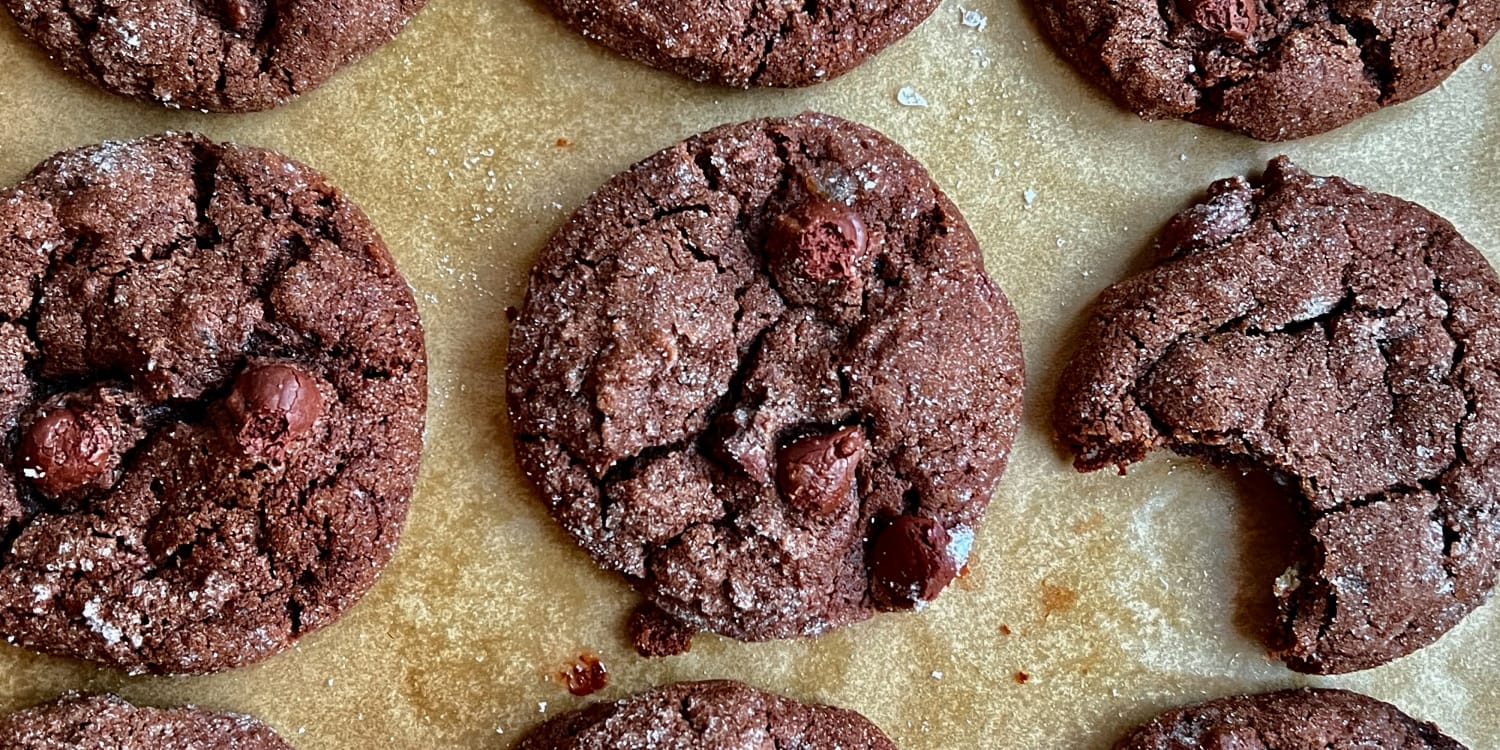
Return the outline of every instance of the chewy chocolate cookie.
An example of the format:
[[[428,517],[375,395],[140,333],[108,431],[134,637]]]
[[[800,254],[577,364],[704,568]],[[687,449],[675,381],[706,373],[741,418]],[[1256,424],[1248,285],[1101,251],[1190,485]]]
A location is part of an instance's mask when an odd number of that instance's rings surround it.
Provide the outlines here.
[[[1115,745],[1115,750],[1364,750],[1371,747],[1383,750],[1465,750],[1462,744],[1444,735],[1435,725],[1414,719],[1387,703],[1348,691],[1324,689],[1300,689],[1264,694],[1232,697],[1167,712]]]
[[[717,750],[738,750],[742,748],[776,748],[780,750],[895,750],[896,746],[877,727],[856,712],[825,706],[804,704],[727,680],[669,685],[616,702],[596,704],[584,710],[552,719],[520,741],[515,750],[614,750],[618,748]]]
[[[797,87],[817,84],[843,75],[908,34],[935,10],[940,0],[827,0],[817,3],[734,0],[706,3],[689,0],[545,0],[561,18],[584,36],[632,59],[697,80],[735,87]]]
[[[0,746],[9,750],[291,750],[290,746],[268,727],[249,717],[209,712],[192,708],[162,709],[137,707],[115,696],[89,696],[69,695],[49,704],[0,717]]]
[[[1271,141],[1296,139],[1329,131],[1381,108],[1405,102],[1437,86],[1500,30],[1500,0],[1458,0],[1441,3],[1408,0],[1374,3],[1361,0],[1094,0],[1032,0],[1040,23],[1062,55],[1124,106],[1148,119],[1185,119]]]
[[[632,621],[642,653],[679,653],[695,631],[708,630],[748,641],[812,635],[869,617],[877,609],[912,609],[932,600],[965,564],[974,531],[1008,459],[1019,417],[1023,377],[1017,316],[986,274],[976,240],[951,202],[909,154],[875,131],[828,115],[807,115],[724,126],[677,144],[629,169],[599,190],[550,241],[532,273],[526,303],[512,331],[508,373],[509,406],[519,459],[558,521],[601,566],[625,574],[650,602]]]
[[[112,142],[57,155],[0,196],[0,509],[0,635],[26,648],[101,662],[135,672],[206,673],[251,663],[334,621],[369,589],[397,546],[421,450],[426,376],[423,335],[412,295],[366,216],[317,172],[277,154],[176,134],[127,142]]]
[[[245,112],[271,109],[323,84],[335,72],[394,38],[427,0],[107,0],[0,0],[26,34],[68,71],[109,91],[170,106],[221,112]]]
[[[1081,470],[1128,466],[1156,448],[1270,472],[1298,501],[1308,533],[1298,550],[1300,562],[1276,582],[1281,617],[1273,651],[1300,672],[1339,673],[1374,667],[1430,644],[1488,598],[1500,562],[1500,282],[1487,260],[1446,221],[1417,205],[1360,188],[1341,179],[1310,176],[1283,158],[1273,161],[1258,185],[1236,177],[1214,184],[1206,200],[1176,216],[1159,238],[1160,265],[1103,293],[1075,359],[1064,375],[1056,410],[1056,426]]]

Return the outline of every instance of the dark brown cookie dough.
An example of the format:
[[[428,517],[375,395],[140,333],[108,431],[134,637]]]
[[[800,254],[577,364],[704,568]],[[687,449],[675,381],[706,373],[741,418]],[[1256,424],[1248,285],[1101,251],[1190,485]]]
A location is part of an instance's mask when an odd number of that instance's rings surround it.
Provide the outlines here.
[[[779,748],[783,750],[815,750],[834,747],[846,750],[896,750],[896,746],[873,724],[855,712],[826,706],[805,704],[728,681],[676,683],[616,702],[595,704],[590,708],[553,719],[528,735],[516,746],[516,750],[614,750],[618,748],[693,748],[697,750],[738,750],[742,748]]]
[[[1131,464],[1160,446],[1218,463],[1264,469],[1297,498],[1308,533],[1296,551],[1301,562],[1276,582],[1281,614],[1273,651],[1300,672],[1337,673],[1374,667],[1430,644],[1488,598],[1500,561],[1500,284],[1487,260],[1446,221],[1419,206],[1335,179],[1310,176],[1282,158],[1272,162],[1259,184],[1235,177],[1213,185],[1206,200],[1173,218],[1159,239],[1160,265],[1105,291],[1083,336],[1077,357],[1064,375],[1056,410],[1057,429],[1083,471]]]
[[[632,59],[697,80],[735,87],[797,87],[817,84],[843,75],[908,34],[936,9],[940,0],[826,0],[817,3],[728,0],[706,3],[689,0],[545,0],[563,20],[584,36]]]
[[[1347,691],[1323,689],[1298,689],[1258,695],[1237,696],[1169,711],[1116,744],[1115,750],[1356,750],[1465,750],[1462,744],[1444,735],[1434,724],[1418,721],[1385,702]]]
[[[684,651],[692,631],[709,630],[747,641],[812,635],[869,617],[875,610],[919,608],[950,582],[965,561],[975,528],[1006,464],[1019,416],[1023,378],[1017,319],[1007,300],[985,274],[977,243],[956,209],[917,162],[897,145],[866,127],[821,114],[724,126],[664,150],[607,183],[552,239],[533,271],[525,307],[512,332],[508,377],[510,411],[520,462],[558,521],[601,566],[624,574],[653,604],[630,623],[643,653]]]
[[[100,0],[0,0],[22,30],[68,71],[109,91],[170,106],[224,112],[245,112],[271,109],[319,86],[340,69],[394,38],[427,0]]]
[[[1400,104],[1433,88],[1484,45],[1500,27],[1500,0],[1464,0],[1436,3],[1412,0],[1373,3],[1362,0],[1295,0],[1273,3],[1249,0],[1032,0],[1040,24],[1063,55],[1125,107],[1148,119],[1185,119],[1273,142],[1320,134],[1389,105]]]
[[[0,746],[8,750],[291,750],[290,746],[268,727],[249,717],[211,712],[190,708],[163,709],[136,707],[115,696],[90,696],[68,695],[52,703],[0,717]]]
[[[170,135],[128,142],[114,142],[57,155],[0,196],[0,528],[0,635],[29,649],[93,660],[137,672],[205,673],[255,662],[334,620],[365,593],[392,555],[404,521],[421,448],[426,376],[423,336],[412,294],[365,216],[321,175],[270,151],[214,144],[194,135]]]

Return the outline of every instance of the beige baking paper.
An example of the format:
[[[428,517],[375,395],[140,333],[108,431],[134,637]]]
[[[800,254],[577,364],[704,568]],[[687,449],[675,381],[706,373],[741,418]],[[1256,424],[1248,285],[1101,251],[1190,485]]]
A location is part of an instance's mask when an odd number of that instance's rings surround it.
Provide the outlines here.
[[[170,111],[104,94],[57,71],[0,16],[0,184],[12,183],[56,150],[176,128],[280,150],[323,170],[373,217],[419,297],[432,358],[431,407],[425,459],[400,554],[371,594],[342,621],[261,666],[201,679],[139,679],[0,646],[0,711],[36,703],[69,689],[113,690],[141,703],[191,703],[259,715],[301,748],[507,748],[532,725],[579,705],[552,676],[586,650],[600,654],[612,674],[605,699],[673,680],[722,677],[863,711],[907,750],[989,748],[1105,750],[1126,728],[1170,706],[1242,691],[1320,683],[1365,691],[1441,725],[1477,750],[1500,746],[1500,605],[1483,608],[1435,645],[1383,669],[1335,679],[1304,679],[1265,657],[1255,626],[1269,614],[1271,581],[1284,565],[1272,491],[1182,459],[1159,455],[1122,478],[1107,472],[1079,477],[1052,446],[1046,420],[1055,381],[1086,306],[1099,290],[1142,265],[1151,233],[1213,179],[1253,171],[1283,151],[1316,173],[1333,173],[1419,202],[1452,220],[1472,242],[1500,261],[1500,42],[1466,64],[1440,90],[1326,136],[1276,147],[1182,123],[1142,123],[1089,88],[1046,47],[1018,0],[948,0],[913,36],[843,79],[811,90],[740,92],[697,85],[616,58],[566,31],[534,0],[434,0],[401,38],[299,102],[270,113],[234,117]],[[515,467],[502,403],[506,307],[521,304],[527,271],[547,237],[604,179],[646,155],[714,124],[819,109],[871,124],[911,149],[963,210],[985,248],[989,270],[1020,310],[1029,372],[1028,415],[1010,467],[982,528],[971,573],[923,614],[891,615],[814,640],[750,645],[700,635],[691,655],[652,662],[635,657],[622,634],[635,597],[619,580],[597,571],[550,521]]]

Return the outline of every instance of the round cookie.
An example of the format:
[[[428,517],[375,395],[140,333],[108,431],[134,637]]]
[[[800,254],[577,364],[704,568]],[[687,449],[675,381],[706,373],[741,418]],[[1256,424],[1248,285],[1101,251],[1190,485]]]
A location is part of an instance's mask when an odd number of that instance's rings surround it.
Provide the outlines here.
[[[221,112],[247,112],[271,109],[325,83],[335,72],[394,38],[427,0],[138,0],[81,3],[74,0],[0,0],[26,35],[69,72],[109,91],[170,106]]]
[[[1249,0],[1032,0],[1039,22],[1061,54],[1123,106],[1148,119],[1185,119],[1271,141],[1291,140],[1326,132],[1381,108],[1405,102],[1437,86],[1500,30],[1500,0],[1463,0],[1452,4],[1409,0],[1375,3],[1360,0],[1294,0],[1277,4]]]
[[[742,748],[778,748],[782,750],[814,750],[833,747],[848,750],[896,750],[896,746],[877,727],[856,712],[825,706],[805,704],[728,681],[709,681],[669,685],[616,702],[596,704],[584,710],[554,718],[523,738],[515,750],[612,750],[616,748],[735,750]]]
[[[628,58],[699,81],[734,87],[800,87],[820,83],[841,76],[907,35],[936,9],[940,0],[831,0],[812,5],[801,2],[744,0],[704,3],[687,0],[546,0],[553,10],[579,33]]]
[[[1156,448],[1268,472],[1297,499],[1307,533],[1296,550],[1301,561],[1276,582],[1280,615],[1272,651],[1300,672],[1338,673],[1370,668],[1410,653],[1436,640],[1487,599],[1500,564],[1500,282],[1487,260],[1446,221],[1417,205],[1333,178],[1312,177],[1283,158],[1273,161],[1258,185],[1236,177],[1213,185],[1206,200],[1174,217],[1158,240],[1160,264],[1104,292],[1062,382],[1054,416],[1062,440],[1076,453],[1079,470],[1128,466]]]
[[[871,129],[824,114],[723,126],[663,150],[607,183],[553,236],[532,273],[525,306],[512,330],[508,372],[510,414],[521,467],[540,489],[553,516],[602,567],[624,574],[651,602],[631,620],[636,644],[644,654],[681,652],[694,631],[709,630],[746,641],[813,635],[869,617],[875,610],[920,608],[946,586],[964,564],[978,523],[1005,466],[1019,418],[1023,377],[1017,316],[985,272],[977,242],[954,206],[909,153]]]
[[[0,197],[0,436],[0,635],[29,649],[92,660],[136,672],[205,673],[248,664],[287,647],[300,636],[332,623],[370,587],[395,550],[421,451],[426,371],[423,336],[412,294],[367,218],[317,172],[269,151],[212,143],[196,135],[170,135],[85,148],[53,157]]]
[[[0,745],[10,750],[208,750],[291,750],[291,746],[265,725],[249,717],[209,712],[192,708],[163,709],[136,707],[116,696],[83,696],[72,694],[45,705],[0,717]]]
[[[1464,746],[1443,734],[1434,724],[1416,720],[1387,703],[1348,691],[1324,689],[1298,689],[1265,694],[1231,697],[1167,712],[1116,744],[1114,750],[1310,750],[1364,750],[1371,747],[1386,750],[1465,750]]]

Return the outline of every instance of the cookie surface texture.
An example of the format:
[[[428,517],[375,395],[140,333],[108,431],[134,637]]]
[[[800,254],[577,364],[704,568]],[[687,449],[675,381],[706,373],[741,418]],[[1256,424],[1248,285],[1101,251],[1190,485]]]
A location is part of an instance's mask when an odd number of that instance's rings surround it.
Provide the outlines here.
[[[612,750],[616,748],[640,748],[654,750],[735,750],[739,748],[778,748],[784,750],[821,750],[828,747],[849,750],[896,750],[896,746],[874,725],[855,712],[825,706],[804,704],[730,681],[674,684],[613,703],[604,703],[549,721],[518,743],[517,750]]]
[[[1339,673],[1374,667],[1430,644],[1488,598],[1500,558],[1500,450],[1500,285],[1488,261],[1446,221],[1415,204],[1360,188],[1342,179],[1311,176],[1281,158],[1254,184],[1236,177],[1213,185],[1206,200],[1174,217],[1158,240],[1159,265],[1103,292],[1061,386],[1055,415],[1058,432],[1081,470],[1126,466],[1163,447],[1221,464],[1266,471],[1295,498],[1306,535],[1293,548],[1299,562],[1275,583],[1280,615],[1272,650],[1300,672]]]
[[[810,4],[797,0],[731,0],[709,3],[688,0],[546,0],[558,15],[582,35],[626,57],[700,81],[736,87],[798,87],[819,83],[842,75],[904,37],[936,9],[939,0],[835,0]]]
[[[1403,103],[1435,87],[1478,50],[1500,29],[1500,0],[1458,0],[1453,3],[1431,3],[1418,0],[1372,3],[1357,0],[1294,0],[1286,3],[1234,0],[1031,0],[1039,22],[1061,54],[1122,105],[1148,119],[1185,119],[1271,141],[1291,140],[1326,132],[1386,106]]]
[[[67,71],[109,91],[170,106],[222,112],[245,112],[271,109],[319,86],[340,69],[394,38],[427,0],[103,0],[87,2],[72,0],[0,0],[26,34]]]
[[[668,148],[618,176],[597,192],[550,241],[533,271],[526,303],[512,331],[508,378],[510,413],[521,465],[541,492],[553,516],[602,567],[625,574],[652,604],[631,623],[642,651],[681,651],[689,631],[709,630],[747,641],[812,635],[869,617],[876,609],[911,609],[931,600],[962,568],[980,518],[1006,463],[1019,418],[1023,370],[1016,315],[985,272],[975,237],[922,167],[900,147],[866,127],[821,114],[724,126]]]
[[[205,673],[248,664],[285,648],[303,634],[330,624],[365,593],[392,555],[403,525],[421,449],[426,373],[423,336],[412,295],[366,216],[317,172],[269,151],[212,143],[193,135],[169,135],[60,153],[0,197],[0,432],[0,635],[29,649],[91,660],[136,672]]]
[[[1299,689],[1259,695],[1237,696],[1170,711],[1141,728],[1115,746],[1115,750],[1347,750],[1378,748],[1385,750],[1465,750],[1463,745],[1442,733],[1436,726],[1412,718],[1390,704],[1348,691],[1321,689]]]
[[[0,717],[0,745],[9,750],[291,750],[290,746],[268,727],[249,717],[204,711],[191,708],[163,709],[136,707],[115,696],[84,696],[70,695],[49,704]]]

